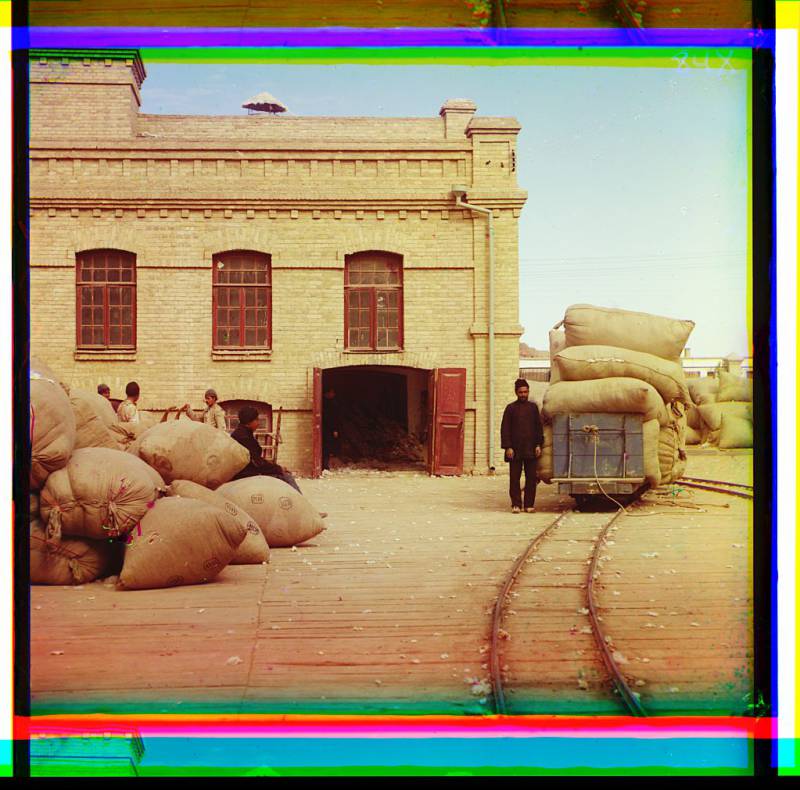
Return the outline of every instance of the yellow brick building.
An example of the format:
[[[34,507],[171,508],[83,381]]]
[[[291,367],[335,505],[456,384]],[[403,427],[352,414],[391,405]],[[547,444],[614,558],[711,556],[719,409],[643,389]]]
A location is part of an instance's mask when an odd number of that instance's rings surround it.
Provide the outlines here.
[[[379,392],[381,376],[405,392],[400,407],[406,410],[408,431],[423,435],[434,414],[432,370],[463,370],[465,386],[462,423],[463,469],[480,472],[500,461],[499,420],[518,370],[518,219],[527,195],[516,183],[515,148],[519,125],[513,118],[480,117],[470,100],[448,100],[434,118],[149,115],[138,112],[145,70],[136,50],[80,51],[35,50],[30,59],[30,251],[31,351],[75,385],[93,390],[100,381],[109,384],[114,398],[123,398],[126,381],[137,380],[142,390],[141,407],[153,411],[188,402],[199,409],[205,388],[214,386],[223,402],[255,401],[263,411],[282,412],[280,462],[301,474],[314,473],[315,380],[352,393]],[[453,185],[465,185],[467,202],[492,211],[494,258],[494,383],[489,380],[490,312],[490,248],[487,215],[458,205]],[[494,393],[493,420],[488,419],[491,387]]]

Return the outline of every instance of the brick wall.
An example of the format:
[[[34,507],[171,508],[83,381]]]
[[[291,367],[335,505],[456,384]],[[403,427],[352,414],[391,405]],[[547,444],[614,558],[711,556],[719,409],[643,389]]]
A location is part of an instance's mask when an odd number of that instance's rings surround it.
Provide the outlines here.
[[[212,385],[223,399],[253,399],[284,407],[280,461],[303,474],[311,470],[311,379],[313,369],[358,364],[466,368],[465,468],[486,469],[488,438],[488,249],[485,216],[455,207],[451,184],[467,183],[469,200],[493,207],[495,216],[495,463],[499,462],[499,420],[518,370],[518,218],[525,198],[511,166],[517,128],[512,119],[483,119],[458,140],[444,138],[445,119],[293,119],[292,139],[275,138],[276,118],[262,124],[262,139],[239,141],[245,128],[259,128],[260,118],[202,119],[135,115],[137,79],[132,64],[117,62],[47,66],[51,80],[32,84],[31,205],[31,351],[76,385],[91,389],[104,380],[118,398],[131,378],[141,383],[143,408],[159,409],[188,402],[200,408],[203,390]],[[75,256],[79,251],[104,247],[123,249],[137,256],[137,347],[134,354],[85,355],[75,349]],[[211,259],[215,252],[243,248],[272,255],[272,351],[231,359],[212,352]],[[403,256],[405,342],[403,352],[365,355],[344,352],[343,284],[345,255],[374,248]],[[107,142],[82,145],[89,112],[85,90],[101,100],[95,112],[108,112]],[[42,129],[63,95],[69,99],[59,126]],[[78,79],[83,73],[97,77],[90,87]]]

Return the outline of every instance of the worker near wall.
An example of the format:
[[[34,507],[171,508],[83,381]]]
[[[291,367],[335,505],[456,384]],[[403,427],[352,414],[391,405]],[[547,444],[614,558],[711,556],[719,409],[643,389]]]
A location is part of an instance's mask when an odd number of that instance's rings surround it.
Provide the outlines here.
[[[537,405],[529,400],[529,385],[525,379],[517,379],[514,386],[517,399],[506,406],[501,423],[501,446],[505,451],[505,461],[509,463],[510,480],[509,489],[513,513],[519,513],[523,505],[520,484],[523,467],[525,472],[524,507],[526,512],[535,512],[534,506],[537,482],[536,469],[537,460],[541,455],[543,440],[543,430]]]
[[[97,393],[110,401],[111,397],[110,393],[110,389],[108,385],[102,383],[97,386]]]
[[[235,475],[234,479],[238,479],[260,475],[275,477],[284,481],[301,493],[300,489],[291,473],[281,466],[262,457],[262,449],[254,434],[259,424],[259,417],[256,408],[246,405],[239,409],[238,415],[239,423],[238,427],[231,433],[231,437],[242,445],[249,451],[251,459],[247,466]]]
[[[209,389],[205,391],[204,399],[206,404],[206,408],[198,412],[193,411],[189,404],[184,404],[181,410],[184,411],[189,418],[196,421],[200,421],[211,427],[226,431],[227,429],[225,413],[221,406],[217,403],[218,395],[214,389]]]
[[[119,406],[117,410],[117,415],[119,422],[125,422],[134,424],[138,424],[140,421],[137,403],[140,396],[140,389],[137,382],[133,381],[127,384],[125,389],[126,399]]]

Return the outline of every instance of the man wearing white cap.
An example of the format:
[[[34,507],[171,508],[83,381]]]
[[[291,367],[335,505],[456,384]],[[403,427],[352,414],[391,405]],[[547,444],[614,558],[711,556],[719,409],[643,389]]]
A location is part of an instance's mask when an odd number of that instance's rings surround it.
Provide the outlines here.
[[[204,397],[206,405],[205,409],[198,412],[193,411],[188,403],[183,405],[182,410],[192,419],[196,421],[201,421],[205,424],[227,432],[227,429],[224,410],[217,403],[218,396],[214,389],[207,389]]]

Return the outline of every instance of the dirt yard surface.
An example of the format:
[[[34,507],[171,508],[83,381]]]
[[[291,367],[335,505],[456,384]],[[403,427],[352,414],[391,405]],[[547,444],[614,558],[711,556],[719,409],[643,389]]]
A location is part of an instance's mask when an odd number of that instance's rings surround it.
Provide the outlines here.
[[[340,470],[317,480],[299,480],[304,493],[328,515],[328,529],[305,546],[273,550],[269,566],[228,566],[212,584],[158,590],[121,592],[103,581],[72,587],[31,587],[31,690],[33,713],[215,710],[228,712],[360,710],[481,713],[487,710],[486,650],[492,605],[508,569],[534,533],[546,527],[572,500],[557,495],[553,486],[540,486],[536,514],[511,514],[507,494],[508,476],[433,478],[417,473]],[[737,599],[747,605],[753,588],[747,564],[750,555],[748,505],[737,504],[735,508],[716,508],[725,514],[725,529],[686,529],[670,545],[678,546],[689,576],[679,595],[688,605],[696,593],[708,619]],[[753,456],[748,452],[690,451],[689,475],[746,482]],[[653,551],[650,535],[680,528],[686,522],[680,516],[655,514],[646,520],[626,519],[615,540],[636,556]],[[734,649],[706,645],[703,662],[720,664],[720,672],[740,673],[751,646],[746,629],[737,628]],[[674,575],[652,572],[646,598],[662,601],[666,613],[676,592]],[[724,595],[709,598],[688,584],[714,564],[725,577]],[[695,501],[723,501],[723,495],[694,492]],[[627,602],[645,593],[630,585],[624,591]],[[739,608],[729,616],[740,625],[748,613]],[[674,657],[682,651],[672,631]],[[720,614],[722,627],[728,630],[731,619]],[[615,604],[604,601],[610,617]]]

